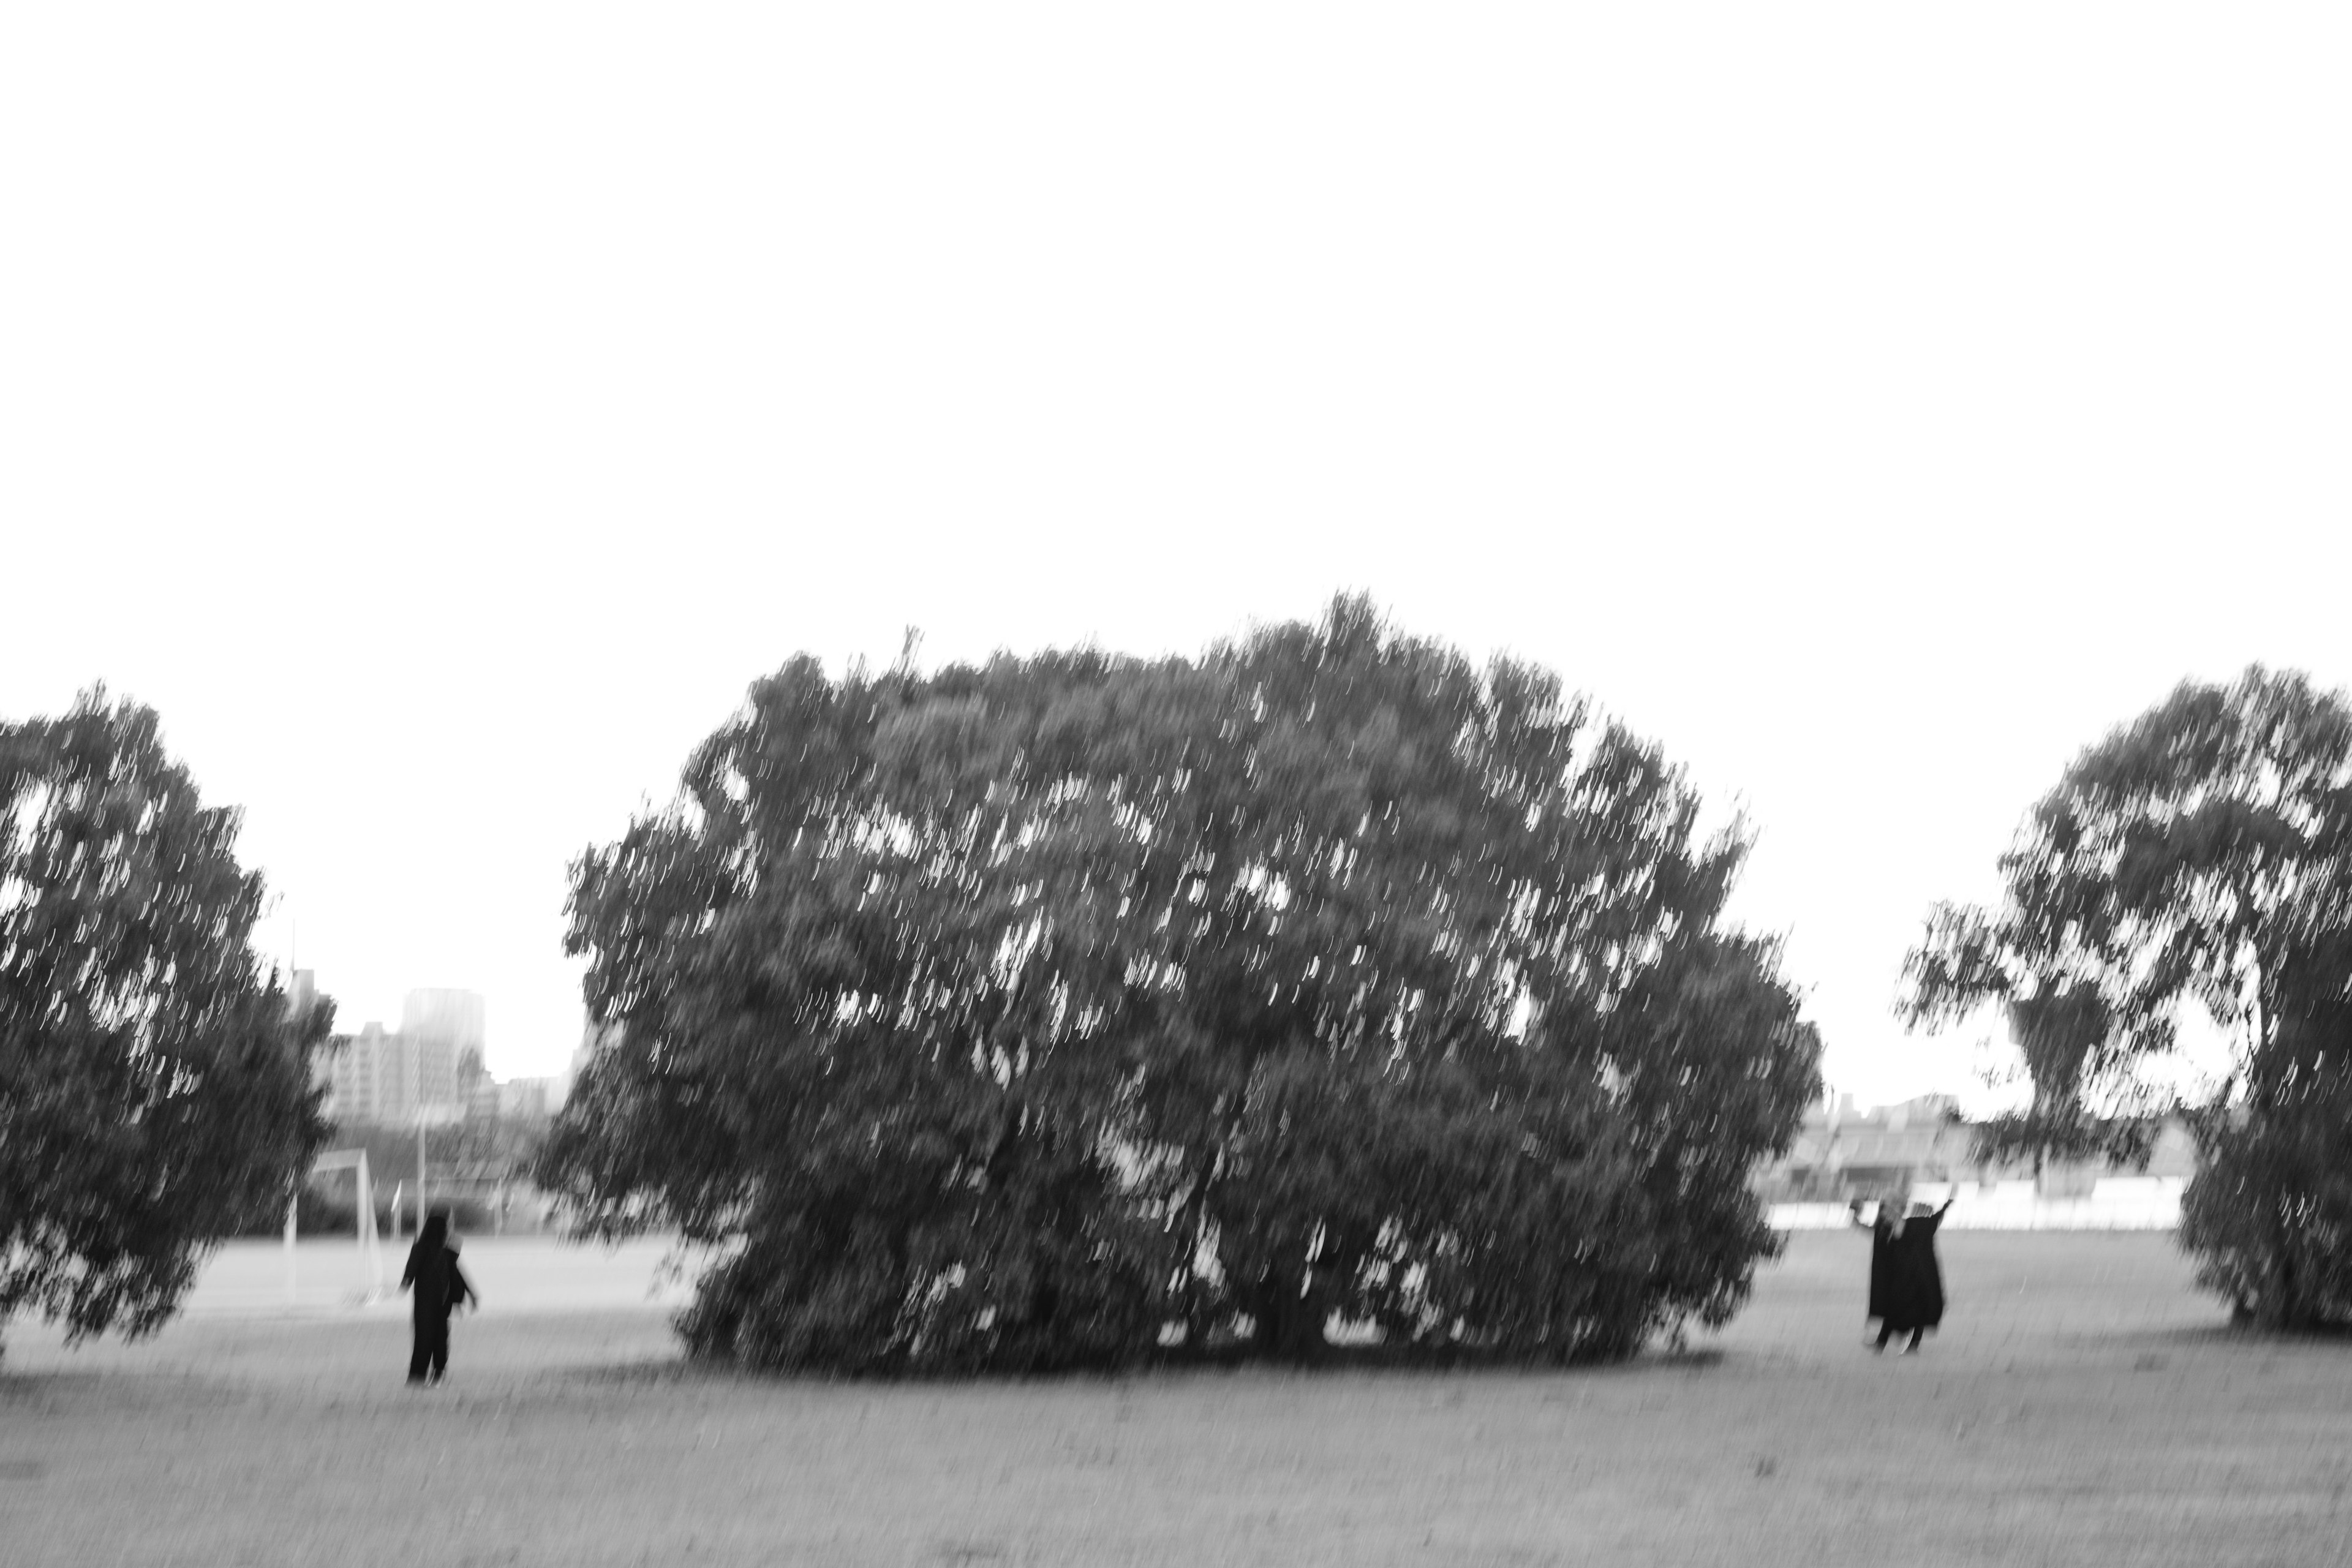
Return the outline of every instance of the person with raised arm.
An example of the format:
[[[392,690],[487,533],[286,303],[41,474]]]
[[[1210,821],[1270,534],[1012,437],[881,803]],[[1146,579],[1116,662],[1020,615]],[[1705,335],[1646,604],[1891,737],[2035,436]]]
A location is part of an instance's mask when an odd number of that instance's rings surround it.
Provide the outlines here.
[[[1873,1237],[1866,1318],[1878,1321],[1878,1331],[1864,1341],[1874,1352],[1883,1352],[1895,1333],[1908,1334],[1904,1354],[1918,1353],[1925,1331],[1939,1327],[1946,1307],[1939,1264],[1935,1248],[1935,1235],[1957,1195],[1957,1189],[1939,1209],[1909,1203],[1907,1190],[1897,1188],[1880,1199],[1875,1218],[1866,1224]],[[1852,1224],[1864,1226],[1861,1198],[1849,1205]]]

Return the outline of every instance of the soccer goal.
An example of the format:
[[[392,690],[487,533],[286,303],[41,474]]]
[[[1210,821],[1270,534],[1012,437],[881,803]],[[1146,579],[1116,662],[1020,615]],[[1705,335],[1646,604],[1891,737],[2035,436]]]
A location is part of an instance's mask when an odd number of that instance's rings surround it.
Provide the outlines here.
[[[323,1153],[312,1165],[312,1176],[349,1170],[354,1173],[356,1187],[358,1266],[352,1295],[360,1304],[370,1304],[383,1298],[384,1289],[382,1248],[376,1224],[367,1154],[363,1148]],[[296,1205],[289,1203],[285,1232],[287,1289],[289,1302],[297,1298],[298,1283]]]

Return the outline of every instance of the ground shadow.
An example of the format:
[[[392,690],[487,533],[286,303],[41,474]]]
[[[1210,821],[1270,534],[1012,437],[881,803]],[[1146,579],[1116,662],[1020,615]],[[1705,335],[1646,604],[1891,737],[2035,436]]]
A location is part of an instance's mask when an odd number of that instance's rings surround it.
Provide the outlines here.
[[[1369,1375],[1399,1382],[1549,1379],[1591,1381],[1712,1371],[1727,1363],[1730,1353],[1716,1346],[1653,1346],[1622,1360],[1560,1363],[1478,1353],[1341,1345],[1308,1360],[1295,1360],[1224,1352],[1151,1357],[1123,1364],[1028,1370],[776,1369],[688,1354],[637,1356],[550,1369],[556,1381],[575,1386],[612,1388],[705,1384],[751,1387],[782,1385],[934,1388],[1077,1387],[1142,1384],[1171,1386],[1235,1377],[1335,1381]]]
[[[2108,1333],[2074,1333],[2053,1336],[2058,1343],[2081,1346],[2113,1345],[2123,1348],[2200,1348],[2218,1346],[2239,1346],[2250,1349],[2304,1347],[2331,1349],[2352,1348],[2352,1327],[2328,1326],[2298,1330],[2264,1330],[2252,1325],[2222,1321],[2206,1324],[2172,1326]]]

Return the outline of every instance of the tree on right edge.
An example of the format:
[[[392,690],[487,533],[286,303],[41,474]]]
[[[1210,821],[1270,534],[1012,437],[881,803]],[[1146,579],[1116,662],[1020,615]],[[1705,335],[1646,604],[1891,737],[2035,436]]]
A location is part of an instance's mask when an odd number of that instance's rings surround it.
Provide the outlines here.
[[[2158,1119],[2171,1104],[2146,1086],[2136,1068],[2171,1049],[2180,1008],[2197,1003],[2241,1041],[2235,1075],[2210,1101],[2186,1109],[2203,1157],[2185,1196],[2179,1241],[2199,1261],[2199,1279],[2258,1323],[2289,1330],[2352,1323],[2352,707],[2296,674],[2252,668],[2229,687],[2191,684],[2084,753],[2035,808],[2001,864],[2007,891],[1998,909],[1938,905],[1906,965],[1902,1009],[1912,1027],[1948,1024],[1990,1005],[2006,1008],[2032,1085],[2032,1105],[1988,1129],[1987,1153],[2145,1156]]]

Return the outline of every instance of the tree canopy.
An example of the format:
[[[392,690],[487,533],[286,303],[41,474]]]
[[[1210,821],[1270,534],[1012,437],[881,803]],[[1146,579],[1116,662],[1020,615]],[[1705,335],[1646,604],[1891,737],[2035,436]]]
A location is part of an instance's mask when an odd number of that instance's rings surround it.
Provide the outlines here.
[[[2166,701],[2084,752],[2036,807],[2001,864],[2006,895],[1998,909],[1938,906],[1907,966],[1905,1010],[1915,1026],[1950,1022],[1990,1003],[2008,1008],[2032,1081],[2032,1107],[1994,1129],[2000,1148],[2136,1153],[2169,1098],[2148,1088],[2139,1068],[2172,1049],[2183,1005],[2199,1004],[2241,1042],[2236,1079],[2198,1120],[2208,1162],[2186,1199],[2184,1238],[2206,1259],[2208,1281],[2276,1321],[2352,1319],[2352,1124],[2346,1061],[2352,1049],[2352,708],[2298,676],[2254,668],[2231,685],[2184,684]]]
[[[322,1136],[309,1058],[331,1026],[331,1003],[296,1019],[275,976],[261,973],[248,942],[264,895],[261,880],[235,859],[236,813],[203,805],[191,776],[164,752],[152,711],[86,693],[65,717],[0,725],[0,1327],[20,1311],[63,1320],[72,1333],[152,1331],[173,1311],[205,1249],[260,1205],[286,1200]]]
[[[1337,601],[1320,625],[1276,626],[1196,660],[1127,660],[1083,651],[831,681],[804,657],[754,687],[746,709],[696,751],[677,799],[575,866],[570,950],[586,956],[590,1013],[609,1028],[553,1130],[541,1172],[605,1232],[665,1219],[724,1251],[681,1323],[695,1349],[771,1365],[880,1369],[1041,1366],[1125,1361],[1171,1342],[1312,1355],[1335,1315],[1407,1344],[1559,1358],[1623,1355],[1662,1326],[1728,1318],[1774,1241],[1746,1180],[1755,1160],[1785,1149],[1816,1082],[1817,1043],[1766,943],[1726,928],[1721,908],[1746,847],[1738,832],[1697,836],[1698,800],[1654,749],[1593,716],[1543,671],[1499,661],[1482,674],[1447,648],[1395,636],[1361,601]]]

